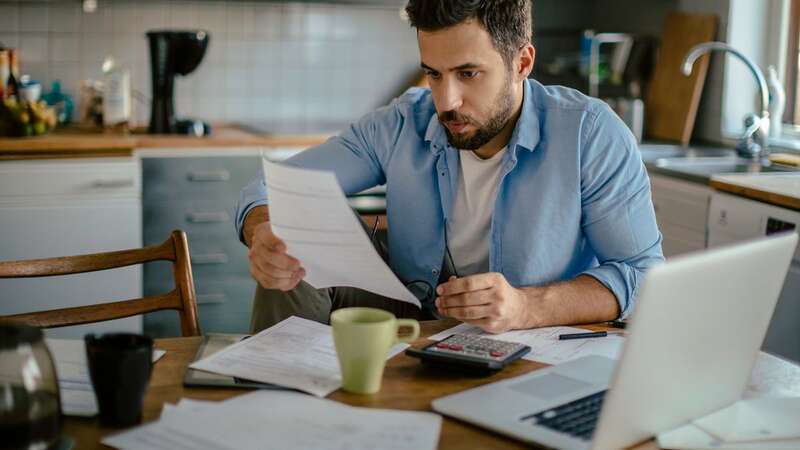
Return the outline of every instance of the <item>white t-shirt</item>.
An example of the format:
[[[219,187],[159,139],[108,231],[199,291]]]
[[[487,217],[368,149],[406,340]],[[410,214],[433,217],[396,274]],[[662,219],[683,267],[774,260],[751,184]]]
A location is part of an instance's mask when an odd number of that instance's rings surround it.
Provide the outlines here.
[[[459,151],[460,163],[458,189],[456,193],[451,218],[447,223],[447,241],[457,273],[461,276],[489,272],[489,247],[492,215],[506,146],[489,159],[481,159],[471,151]]]

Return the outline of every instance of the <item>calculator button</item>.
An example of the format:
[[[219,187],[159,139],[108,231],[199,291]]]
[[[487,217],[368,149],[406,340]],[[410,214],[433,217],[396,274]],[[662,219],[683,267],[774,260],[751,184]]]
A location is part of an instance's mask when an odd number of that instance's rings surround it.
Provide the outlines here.
[[[449,347],[450,350],[459,351],[461,351],[463,347],[461,345],[455,344],[450,344]]]
[[[505,352],[499,351],[491,351],[490,354],[493,357],[500,357],[505,355]]]
[[[445,349],[449,348],[449,345],[446,343],[441,342],[436,344],[436,347],[441,349]]]

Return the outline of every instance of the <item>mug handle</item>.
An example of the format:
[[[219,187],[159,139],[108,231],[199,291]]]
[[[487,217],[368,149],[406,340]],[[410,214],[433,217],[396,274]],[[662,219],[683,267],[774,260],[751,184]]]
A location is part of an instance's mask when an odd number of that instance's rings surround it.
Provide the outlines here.
[[[408,336],[395,336],[395,343],[400,342],[407,343],[411,342],[415,340],[419,337],[420,331],[420,327],[418,321],[411,319],[397,319],[396,324],[396,329],[395,334],[402,327],[409,327],[412,329],[412,333]]]

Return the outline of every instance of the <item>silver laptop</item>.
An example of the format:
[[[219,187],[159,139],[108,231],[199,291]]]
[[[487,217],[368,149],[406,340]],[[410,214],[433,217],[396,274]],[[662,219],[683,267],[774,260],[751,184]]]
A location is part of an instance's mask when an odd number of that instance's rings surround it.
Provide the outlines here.
[[[769,237],[733,246],[675,258],[648,271],[637,298],[636,310],[628,327],[630,333],[619,362],[598,356],[586,357],[434,400],[431,405],[435,411],[524,441],[561,449],[619,449],[628,447],[726,406],[740,399],[757,356],[799,237],[793,233]]]

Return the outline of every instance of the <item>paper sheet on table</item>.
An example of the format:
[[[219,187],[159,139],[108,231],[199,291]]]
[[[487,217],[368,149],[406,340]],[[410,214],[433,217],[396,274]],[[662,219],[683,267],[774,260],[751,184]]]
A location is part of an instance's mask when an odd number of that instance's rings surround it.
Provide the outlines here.
[[[290,387],[322,397],[341,387],[341,375],[330,326],[293,316],[247,339],[232,345],[190,365],[191,368],[256,381]],[[403,351],[409,344],[398,344],[389,349],[388,359]]]
[[[526,330],[515,330],[500,334],[492,334],[483,332],[479,327],[463,323],[428,338],[432,340],[441,340],[455,333],[466,334],[475,334],[487,338],[524,344],[531,347],[531,351],[522,358],[549,364],[558,364],[589,355],[598,355],[613,359],[618,359],[621,353],[624,342],[624,338],[620,336],[610,336],[598,338],[570,340],[562,341],[557,338],[561,334],[587,332],[587,330],[570,327],[551,327]]]
[[[45,341],[53,357],[59,384],[61,399],[62,413],[66,415],[81,416],[92,416],[97,414],[98,409],[90,378],[85,349],[85,344],[84,340],[46,338]],[[166,353],[164,350],[154,349],[153,358],[154,363]]]
[[[717,439],[694,424],[688,424],[679,428],[658,435],[657,440],[659,448],[663,449],[678,450],[796,450],[800,449],[800,439],[774,440],[768,440],[745,442],[728,442]]]
[[[376,251],[347,201],[333,173],[296,168],[272,163],[263,158],[263,165],[269,197],[270,221],[273,233],[286,243],[288,253],[299,260],[306,272],[305,281],[317,288],[347,286],[359,288],[391,298],[404,301],[420,307],[420,302],[398,279]]]
[[[257,391],[212,405],[175,407],[168,418],[105,438],[102,443],[118,448],[127,450],[162,449],[285,449],[385,449],[389,450],[436,449],[441,427],[441,417],[432,413],[388,410],[353,407],[336,402],[285,391]]]

